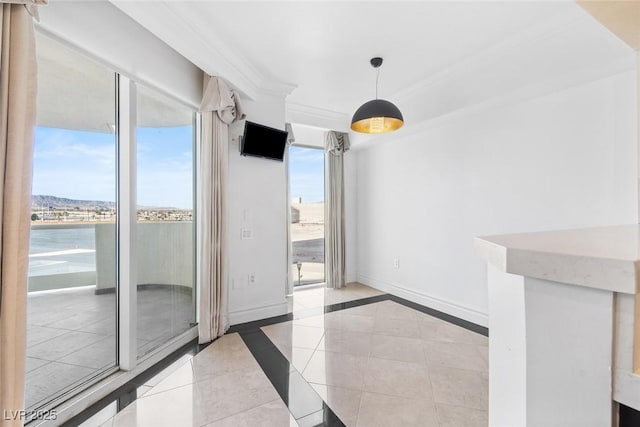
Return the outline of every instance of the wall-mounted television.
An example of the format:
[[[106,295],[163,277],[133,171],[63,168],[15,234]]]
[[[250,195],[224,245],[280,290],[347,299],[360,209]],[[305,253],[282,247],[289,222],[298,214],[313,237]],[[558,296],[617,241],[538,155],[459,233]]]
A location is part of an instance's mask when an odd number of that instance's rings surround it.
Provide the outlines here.
[[[246,156],[253,156],[282,161],[284,156],[284,151],[286,146],[288,133],[284,131],[248,121],[246,121],[240,149],[241,155]]]

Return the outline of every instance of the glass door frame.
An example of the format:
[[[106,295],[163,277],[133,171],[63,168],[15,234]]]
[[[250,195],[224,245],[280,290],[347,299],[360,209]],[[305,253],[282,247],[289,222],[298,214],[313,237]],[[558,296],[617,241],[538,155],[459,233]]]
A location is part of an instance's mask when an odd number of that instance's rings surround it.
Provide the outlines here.
[[[323,203],[326,203],[326,151],[324,147],[298,143],[293,142],[287,145],[285,156],[285,162],[287,189],[286,193],[288,238],[287,275],[288,280],[287,283],[286,295],[291,295],[295,289],[295,279],[292,272],[293,258],[293,242],[291,232],[291,195],[290,150],[292,147],[318,150],[323,153]],[[298,287],[299,288],[307,286],[317,286],[318,284],[326,282],[327,273],[325,260],[323,258],[324,277],[324,281],[306,284]],[[323,257],[326,257],[326,246],[323,251]],[[326,240],[323,234],[323,238],[326,245]],[[324,223],[323,228],[324,231]]]
[[[199,319],[198,306],[198,260],[194,257],[194,286],[193,293],[195,325],[188,330],[174,337],[141,358],[137,358],[136,326],[137,310],[136,250],[137,232],[137,187],[136,183],[137,163],[136,127],[137,123],[137,82],[115,70],[113,66],[93,55],[87,55],[83,49],[41,28],[37,28],[37,32],[112,70],[115,81],[115,152],[116,164],[114,173],[116,177],[116,261],[115,335],[115,364],[71,387],[34,409],[41,412],[55,408],[57,412],[57,423],[63,423],[91,405],[97,402],[141,373],[198,337],[197,324]],[[194,183],[193,224],[194,235],[193,250],[196,255],[197,200],[200,130],[201,122],[197,107],[185,103],[151,85],[151,88],[193,111],[193,179]]]

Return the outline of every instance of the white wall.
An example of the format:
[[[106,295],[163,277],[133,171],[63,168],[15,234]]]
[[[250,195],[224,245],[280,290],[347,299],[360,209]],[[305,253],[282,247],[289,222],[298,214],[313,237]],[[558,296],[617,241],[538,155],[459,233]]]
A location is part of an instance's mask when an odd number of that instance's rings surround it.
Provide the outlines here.
[[[286,172],[284,162],[241,156],[238,141],[244,129],[244,120],[233,124],[230,128],[229,163],[228,231],[229,293],[229,313],[231,325],[287,313],[285,293],[287,280],[287,225]],[[285,110],[284,96],[261,94],[256,100],[243,102],[248,120],[283,130],[285,122],[284,114]],[[253,239],[241,240],[242,228],[252,229]],[[255,273],[255,285],[248,284],[248,276]]]
[[[344,165],[345,217],[346,239],[345,243],[346,247],[346,260],[345,279],[347,283],[353,282],[357,281],[358,265],[358,238],[358,193],[357,179],[358,181],[357,167],[358,151],[351,150],[344,153]]]
[[[635,70],[549,95],[507,106],[473,112],[461,112],[420,133],[397,137],[389,142],[358,151],[357,167],[358,281],[486,326],[487,303],[486,264],[473,253],[473,236],[637,222],[636,86]],[[399,269],[394,269],[393,258],[399,259]]]

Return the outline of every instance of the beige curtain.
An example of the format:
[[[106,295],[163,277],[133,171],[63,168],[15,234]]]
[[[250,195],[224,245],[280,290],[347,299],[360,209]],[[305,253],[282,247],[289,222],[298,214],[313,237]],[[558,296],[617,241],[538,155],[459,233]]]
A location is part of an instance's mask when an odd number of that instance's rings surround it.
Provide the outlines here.
[[[227,311],[227,300],[226,215],[226,201],[228,150],[228,124],[244,118],[238,95],[222,80],[216,77],[205,76],[201,115],[202,130],[199,151],[198,222],[197,241],[199,260],[198,276],[200,317],[199,322],[199,343],[207,343],[224,334],[229,327]]]
[[[345,266],[346,262],[345,233],[344,171],[343,155],[350,147],[348,134],[329,130],[326,135],[325,189],[326,194],[325,209],[325,254],[326,288],[340,289],[345,286]]]
[[[35,123],[36,71],[34,28],[32,18],[24,5],[0,4],[0,221],[0,408],[4,411],[0,416],[0,426],[5,427],[23,425],[22,420],[6,416],[4,412],[23,410],[25,381],[27,278],[29,236],[30,228],[30,203],[32,168],[33,130]]]
[[[287,186],[286,194],[287,224],[286,230],[287,252],[287,272],[286,295],[290,295],[293,293],[294,281],[292,266],[293,264],[293,254],[291,232],[291,197],[289,184]],[[290,182],[289,165],[289,148],[295,141],[292,125],[289,123],[285,123],[285,129],[288,135],[287,138],[287,146],[285,150],[284,160],[284,164],[286,176],[286,182]]]

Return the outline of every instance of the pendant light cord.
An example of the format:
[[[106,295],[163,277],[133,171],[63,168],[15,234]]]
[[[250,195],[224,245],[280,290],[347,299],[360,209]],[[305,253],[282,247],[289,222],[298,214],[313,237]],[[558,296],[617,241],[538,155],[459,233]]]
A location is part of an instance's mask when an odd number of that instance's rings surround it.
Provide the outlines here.
[[[376,99],[378,99],[378,83],[380,71],[380,67],[377,67],[376,70],[377,70],[376,79]]]

